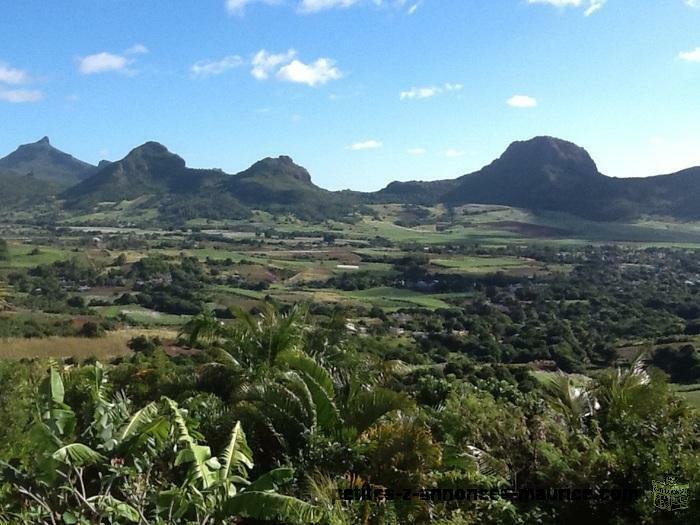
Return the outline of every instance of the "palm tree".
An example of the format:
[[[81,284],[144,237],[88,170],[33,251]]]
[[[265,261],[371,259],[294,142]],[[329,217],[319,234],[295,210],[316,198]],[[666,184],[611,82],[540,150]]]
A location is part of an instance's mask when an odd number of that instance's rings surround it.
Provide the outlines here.
[[[592,416],[596,410],[600,407],[593,394],[586,386],[577,386],[571,376],[560,372],[548,378],[544,385],[544,389],[545,395],[551,405],[565,420],[569,429],[573,431],[582,429],[586,418]]]
[[[615,420],[624,412],[639,404],[644,402],[644,397],[649,391],[650,377],[646,370],[644,359],[646,353],[640,352],[634,359],[629,368],[624,369],[619,368],[608,370],[597,378],[596,396],[600,402],[602,411],[608,420]]]

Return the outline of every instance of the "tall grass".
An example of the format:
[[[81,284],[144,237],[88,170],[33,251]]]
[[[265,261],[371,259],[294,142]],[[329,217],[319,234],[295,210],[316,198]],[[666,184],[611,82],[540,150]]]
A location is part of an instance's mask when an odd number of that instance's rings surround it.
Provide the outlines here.
[[[93,357],[102,360],[131,354],[128,344],[129,340],[139,335],[158,337],[165,340],[174,338],[176,334],[173,330],[128,329],[115,332],[109,332],[103,337],[93,339],[78,337],[53,337],[28,339],[22,338],[14,338],[0,339],[0,359],[45,358],[68,358],[85,359]]]

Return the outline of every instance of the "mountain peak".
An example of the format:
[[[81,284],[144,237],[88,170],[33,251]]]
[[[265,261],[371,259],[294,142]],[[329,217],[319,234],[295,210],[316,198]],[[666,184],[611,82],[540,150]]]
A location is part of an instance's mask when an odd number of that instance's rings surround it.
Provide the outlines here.
[[[290,177],[304,183],[308,184],[312,183],[310,173],[304,168],[296,164],[290,156],[283,155],[275,158],[270,157],[265,158],[257,162],[239,175],[246,176],[267,175],[274,176],[283,176]]]
[[[513,142],[496,162],[519,165],[523,169],[528,169],[536,167],[550,166],[573,171],[579,175],[593,176],[599,174],[596,164],[586,150],[571,142],[549,136],[538,136],[529,140]]]
[[[163,145],[154,141],[149,141],[130,151],[125,158],[117,163],[129,163],[142,168],[154,167],[157,165],[159,169],[180,169],[184,168],[186,164],[184,159],[171,152]]]
[[[33,174],[37,179],[67,185],[73,184],[87,177],[94,172],[95,167],[57,149],[50,144],[49,137],[45,136],[36,142],[20,145],[16,150],[0,160],[0,169],[22,175]]]
[[[144,143],[131,150],[130,155],[135,153],[137,154],[141,154],[145,153],[149,154],[170,155],[174,155],[165,146],[158,142],[154,141],[148,141]]]

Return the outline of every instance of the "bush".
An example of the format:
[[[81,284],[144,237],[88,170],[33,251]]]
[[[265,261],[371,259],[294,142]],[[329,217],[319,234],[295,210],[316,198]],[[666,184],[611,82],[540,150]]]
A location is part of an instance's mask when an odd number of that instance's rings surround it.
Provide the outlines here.
[[[162,347],[162,341],[157,337],[150,338],[142,335],[131,339],[128,343],[129,348],[136,353],[143,353],[147,355],[151,355],[156,349]]]
[[[104,328],[100,325],[91,321],[87,321],[81,328],[78,333],[79,336],[89,338],[95,338],[100,337],[104,335]]]

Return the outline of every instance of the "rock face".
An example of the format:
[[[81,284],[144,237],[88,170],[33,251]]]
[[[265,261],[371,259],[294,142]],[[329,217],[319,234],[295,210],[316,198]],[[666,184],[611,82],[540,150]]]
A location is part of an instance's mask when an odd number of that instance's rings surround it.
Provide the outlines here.
[[[37,179],[46,181],[65,186],[73,185],[87,178],[95,172],[95,167],[57,149],[52,146],[48,137],[44,137],[35,143],[22,145],[15,151],[0,160],[0,174],[13,175],[32,175]]]

